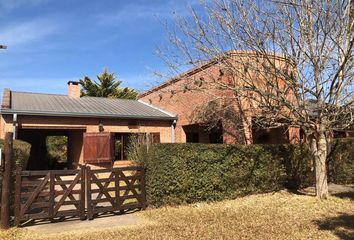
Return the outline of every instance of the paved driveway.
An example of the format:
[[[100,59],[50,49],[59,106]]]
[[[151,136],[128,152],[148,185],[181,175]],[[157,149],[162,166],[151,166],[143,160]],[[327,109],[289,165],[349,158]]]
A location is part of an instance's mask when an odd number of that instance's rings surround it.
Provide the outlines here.
[[[134,226],[142,223],[148,221],[141,217],[136,213],[132,213],[128,214],[116,215],[109,216],[99,217],[92,220],[85,220],[81,221],[76,218],[74,219],[68,219],[64,221],[54,223],[46,222],[40,223],[33,225],[25,227],[27,229],[35,232],[39,234],[49,234],[47,233],[53,234],[66,232],[85,231],[92,231],[100,229],[109,228],[121,227],[126,226]]]

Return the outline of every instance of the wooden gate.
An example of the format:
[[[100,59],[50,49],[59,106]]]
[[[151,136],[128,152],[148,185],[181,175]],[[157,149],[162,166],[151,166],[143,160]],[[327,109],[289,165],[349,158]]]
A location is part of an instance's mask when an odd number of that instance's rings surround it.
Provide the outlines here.
[[[146,207],[145,173],[145,168],[135,166],[134,167],[130,167],[106,169],[101,169],[95,170],[87,169],[87,215],[88,219],[93,219],[94,215],[101,213],[114,212],[118,211],[121,213],[127,210],[130,210],[138,208],[143,209]]]
[[[15,198],[14,210],[15,212],[15,225],[18,226],[22,221],[41,219],[49,219],[53,220],[58,217],[77,216],[81,219],[85,219],[85,169],[84,167],[78,170],[60,170],[38,171],[17,171],[16,177]]]
[[[15,217],[15,226],[19,226],[22,222],[30,220],[45,219],[53,220],[65,217],[78,217],[83,220],[87,218],[92,219],[97,214],[111,212],[122,212],[135,209],[144,209],[146,205],[145,174],[145,168],[137,166],[118,168],[102,169],[92,170],[88,167],[81,165],[79,170],[60,170],[38,171],[17,171],[16,176],[15,199],[14,205]],[[87,206],[85,209],[85,202]]]

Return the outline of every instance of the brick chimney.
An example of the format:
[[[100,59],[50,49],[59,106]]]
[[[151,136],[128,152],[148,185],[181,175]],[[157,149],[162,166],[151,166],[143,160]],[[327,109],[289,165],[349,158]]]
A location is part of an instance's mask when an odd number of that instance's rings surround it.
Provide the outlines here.
[[[68,84],[68,96],[71,98],[80,98],[80,87],[79,82],[75,81],[69,81]]]
[[[1,108],[3,109],[7,109],[11,108],[11,93],[10,89],[5,88],[3,91],[3,94]]]

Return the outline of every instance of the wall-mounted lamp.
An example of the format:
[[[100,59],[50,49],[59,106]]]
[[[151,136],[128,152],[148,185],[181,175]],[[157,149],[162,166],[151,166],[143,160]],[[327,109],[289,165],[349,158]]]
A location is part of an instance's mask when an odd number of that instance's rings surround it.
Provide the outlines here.
[[[104,132],[104,125],[102,120],[100,120],[99,122],[98,129],[99,127],[99,132]]]

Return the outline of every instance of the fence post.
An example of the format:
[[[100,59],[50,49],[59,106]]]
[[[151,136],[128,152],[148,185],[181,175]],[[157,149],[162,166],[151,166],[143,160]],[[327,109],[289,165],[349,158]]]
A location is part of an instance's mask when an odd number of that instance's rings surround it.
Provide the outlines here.
[[[124,175],[124,173],[122,169],[117,169],[117,173],[118,173],[116,177],[117,177],[117,188],[116,186],[117,192],[117,208],[119,209],[119,213],[121,214],[124,214],[124,209],[122,209],[122,207],[124,200],[122,200],[121,191],[121,181]]]
[[[22,179],[21,174],[21,168],[17,168],[16,171],[16,180],[15,191],[14,210],[14,226],[19,226],[20,224],[21,218],[20,220],[21,204],[21,183]]]
[[[80,165],[80,185],[81,183],[80,190],[80,211],[80,218],[81,220],[85,220],[86,219],[85,210],[85,199],[86,191],[85,184],[87,175],[86,166]]]
[[[55,174],[51,169],[49,173],[50,174],[49,181],[50,192],[49,207],[48,211],[50,220],[52,222],[54,222],[54,217],[55,199]]]
[[[11,187],[11,180],[13,160],[13,133],[6,133],[4,147],[5,156],[3,177],[2,184],[1,210],[1,217],[0,226],[2,229],[6,229],[10,227],[10,206],[11,200],[10,202],[12,188]]]
[[[142,209],[146,209],[147,205],[146,192],[146,178],[145,180],[146,174],[146,167],[143,167],[142,172],[141,170],[142,178],[141,184],[142,186],[141,191],[142,197],[142,201],[143,201],[142,205]]]
[[[92,220],[93,218],[93,206],[92,202],[91,187],[91,174],[92,174],[89,166],[87,166],[86,169],[86,180],[87,198],[87,216],[88,220]]]
[[[114,169],[111,170],[114,172],[115,192],[115,198],[114,211],[116,211],[120,209],[120,184],[119,175],[119,171],[120,170],[112,168]]]

